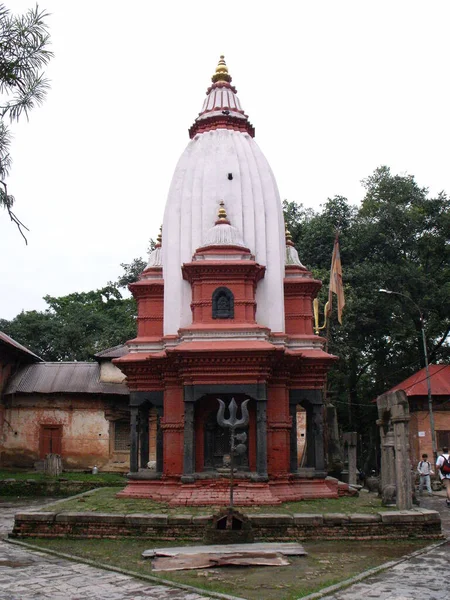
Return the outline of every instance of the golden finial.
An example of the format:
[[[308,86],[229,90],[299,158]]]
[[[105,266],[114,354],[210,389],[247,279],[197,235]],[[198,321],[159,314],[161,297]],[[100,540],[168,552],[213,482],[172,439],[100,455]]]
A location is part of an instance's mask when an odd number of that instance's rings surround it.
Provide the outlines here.
[[[216,224],[220,224],[224,223],[229,224],[226,211],[224,206],[224,202],[222,199],[219,203],[220,207],[218,211],[218,218],[216,222]]]
[[[214,83],[221,81],[231,82],[232,79],[228,72],[228,67],[227,67],[224,59],[224,55],[221,55],[215,73],[212,77],[213,84]]]
[[[287,224],[285,224],[285,234],[286,244],[289,245],[293,245],[292,238],[292,236],[288,228]]]
[[[162,226],[161,224],[157,238],[156,248],[157,247],[161,247],[162,243]]]

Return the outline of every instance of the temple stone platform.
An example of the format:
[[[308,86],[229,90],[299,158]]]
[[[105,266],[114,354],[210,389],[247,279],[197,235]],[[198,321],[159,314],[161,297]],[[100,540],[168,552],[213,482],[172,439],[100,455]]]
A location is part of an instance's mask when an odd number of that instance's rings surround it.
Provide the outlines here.
[[[350,486],[333,478],[317,479],[298,479],[287,477],[265,482],[235,481],[234,490],[234,505],[239,506],[268,505],[276,505],[286,502],[324,498],[334,499],[344,495],[353,495],[358,493]],[[198,480],[191,483],[183,483],[178,479],[165,478],[160,480],[136,480],[130,479],[126,488],[117,494],[117,497],[138,498],[146,498],[156,501],[166,502],[171,506],[228,506],[230,494],[229,481],[225,479],[211,480]]]

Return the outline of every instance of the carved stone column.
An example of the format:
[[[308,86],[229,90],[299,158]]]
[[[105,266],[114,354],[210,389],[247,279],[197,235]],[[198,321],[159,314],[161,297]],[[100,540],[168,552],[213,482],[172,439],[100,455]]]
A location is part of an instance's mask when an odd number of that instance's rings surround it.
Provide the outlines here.
[[[312,404],[312,431],[314,450],[314,468],[318,471],[324,471],[325,467],[324,455],[323,422],[323,404]]]
[[[195,470],[195,439],[194,420],[195,404],[194,404],[190,388],[186,386],[184,397],[184,448],[183,471],[182,481],[186,483],[192,481]]]
[[[130,473],[137,473],[139,469],[138,454],[138,407],[132,406],[130,409]]]
[[[343,434],[343,441],[347,448],[348,472],[348,483],[351,485],[356,485],[357,481],[356,464],[357,455],[356,457],[357,449],[357,432],[347,432]]]
[[[259,385],[256,407],[256,453],[256,469],[259,476],[263,478],[267,478],[267,398],[266,385]]]
[[[156,406],[157,420],[156,445],[156,469],[157,473],[163,473],[163,432],[161,426],[161,420],[163,416],[163,406]]]
[[[257,405],[257,450],[256,465],[258,476],[267,477],[267,402],[265,401],[258,400]]]
[[[140,447],[140,468],[146,468],[149,461],[149,405],[145,405],[139,408],[139,421],[140,425],[139,429]]]

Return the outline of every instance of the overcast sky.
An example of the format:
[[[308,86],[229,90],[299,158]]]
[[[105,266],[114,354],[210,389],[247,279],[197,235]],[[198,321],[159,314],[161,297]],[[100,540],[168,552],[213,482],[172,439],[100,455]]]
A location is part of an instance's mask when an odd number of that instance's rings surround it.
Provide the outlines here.
[[[0,317],[11,319],[22,310],[45,309],[44,294],[56,296],[102,287],[121,273],[120,263],[145,255],[149,237],[157,237],[174,166],[189,140],[187,131],[199,112],[220,54],[224,54],[241,102],[256,130],[256,139],[275,172],[281,196],[317,209],[329,197],[339,194],[359,203],[364,193],[360,181],[384,163],[395,172],[414,174],[419,184],[430,188],[431,193],[450,189],[449,144],[450,3],[446,1],[383,0],[349,1],[189,1],[42,0],[40,6],[48,10],[54,57],[47,71],[52,84],[45,104],[13,128],[13,169],[8,180],[9,192],[16,197],[15,211],[30,229],[27,247],[4,211],[0,212],[1,287],[0,292]],[[7,4],[17,13],[33,5],[31,0],[15,0]]]

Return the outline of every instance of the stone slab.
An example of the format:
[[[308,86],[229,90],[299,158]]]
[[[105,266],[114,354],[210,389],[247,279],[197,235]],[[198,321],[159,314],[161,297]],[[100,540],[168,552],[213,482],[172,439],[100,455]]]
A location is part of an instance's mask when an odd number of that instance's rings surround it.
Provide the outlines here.
[[[253,553],[255,552],[273,554],[275,551],[284,555],[301,556],[307,554],[302,545],[292,542],[279,543],[259,542],[260,543],[238,544],[227,544],[188,546],[159,548],[150,549],[143,552],[142,555],[145,558],[152,558],[158,556],[168,556],[206,554],[218,554]]]

